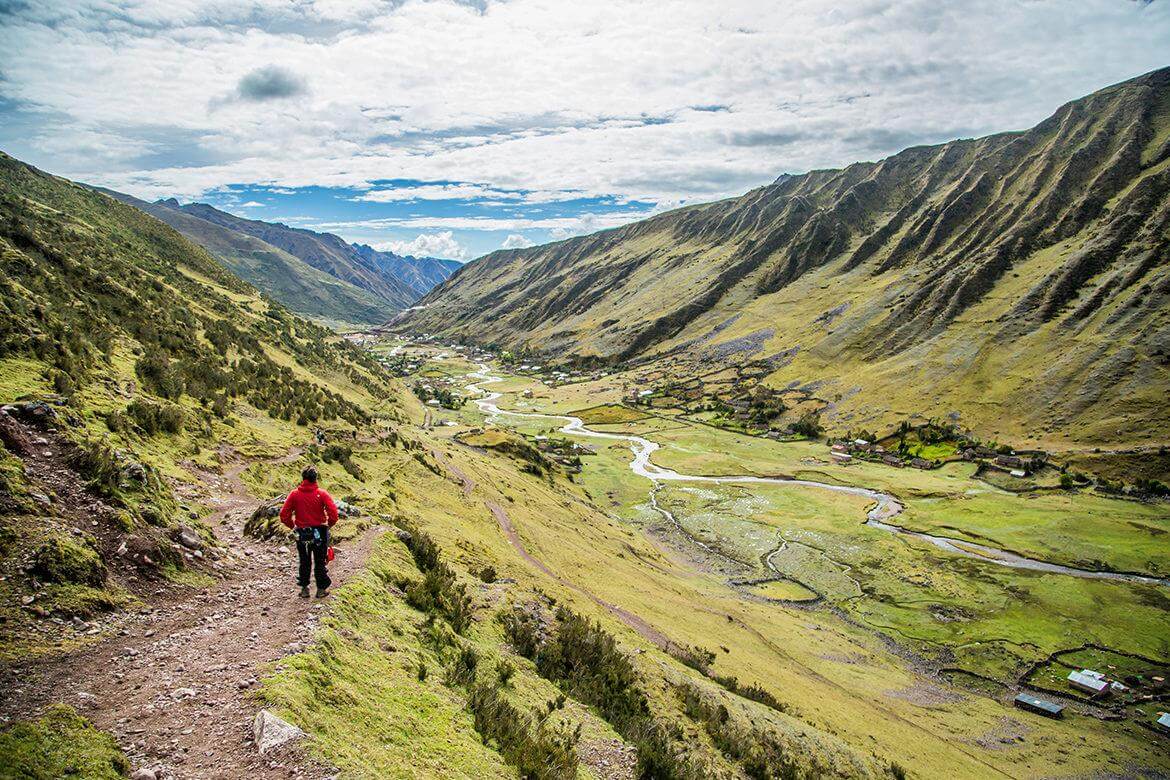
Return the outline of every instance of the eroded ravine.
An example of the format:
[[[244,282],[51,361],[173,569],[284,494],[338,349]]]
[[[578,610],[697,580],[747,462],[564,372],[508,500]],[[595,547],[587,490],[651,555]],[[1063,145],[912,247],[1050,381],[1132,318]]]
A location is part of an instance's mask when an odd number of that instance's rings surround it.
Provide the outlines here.
[[[661,447],[658,443],[637,435],[611,433],[592,430],[578,417],[538,412],[524,412],[501,409],[495,402],[502,394],[485,390],[481,385],[503,381],[502,377],[491,375],[487,366],[480,363],[479,370],[466,375],[478,380],[467,386],[467,390],[484,395],[472,399],[489,421],[500,416],[555,420],[563,422],[560,432],[565,434],[629,442],[633,457],[628,465],[633,473],[651,480],[656,488],[661,482],[694,482],[712,484],[767,484],[792,485],[860,496],[875,502],[866,515],[865,525],[887,532],[917,538],[951,554],[1012,568],[1062,574],[1089,579],[1098,579],[1170,586],[1170,580],[1135,574],[1084,569],[1033,559],[986,545],[916,531],[888,522],[903,512],[903,506],[895,497],[873,489],[824,483],[810,480],[745,475],[713,476],[684,474],[653,464],[651,455]],[[652,487],[649,504],[685,533],[672,513],[658,505]],[[764,561],[778,575],[769,558]]]

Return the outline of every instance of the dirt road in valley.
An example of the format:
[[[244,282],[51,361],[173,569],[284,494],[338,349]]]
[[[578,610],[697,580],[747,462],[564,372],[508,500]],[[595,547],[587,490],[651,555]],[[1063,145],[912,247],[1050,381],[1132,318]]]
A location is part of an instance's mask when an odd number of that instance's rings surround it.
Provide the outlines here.
[[[270,663],[310,644],[330,600],[298,599],[295,586],[296,547],[256,541],[242,536],[243,523],[260,502],[248,493],[239,476],[250,463],[236,462],[221,475],[202,474],[201,491],[215,498],[216,512],[205,520],[229,547],[221,580],[202,590],[160,584],[146,608],[111,619],[105,640],[49,661],[18,665],[4,671],[6,694],[0,702],[0,715],[9,718],[30,718],[46,705],[63,701],[115,736],[135,767],[154,770],[159,778],[322,778],[332,775],[331,768],[316,765],[296,750],[261,757],[251,743],[251,723],[260,706],[254,694]],[[361,568],[380,529],[372,529],[339,548],[331,572],[336,588]],[[301,454],[296,449],[272,464],[292,462]]]

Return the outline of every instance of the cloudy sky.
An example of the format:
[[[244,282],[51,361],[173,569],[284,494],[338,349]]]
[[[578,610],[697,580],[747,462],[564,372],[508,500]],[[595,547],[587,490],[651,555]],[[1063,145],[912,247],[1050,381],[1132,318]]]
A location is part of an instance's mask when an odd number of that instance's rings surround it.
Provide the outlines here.
[[[523,246],[621,224],[677,205],[731,196],[789,173],[880,158],[908,146],[1031,126],[1067,100],[1170,63],[1169,0],[741,0],[210,0],[0,0],[0,149],[52,172],[152,199],[204,200],[234,213],[339,233],[345,238],[411,253],[468,259],[503,246]]]

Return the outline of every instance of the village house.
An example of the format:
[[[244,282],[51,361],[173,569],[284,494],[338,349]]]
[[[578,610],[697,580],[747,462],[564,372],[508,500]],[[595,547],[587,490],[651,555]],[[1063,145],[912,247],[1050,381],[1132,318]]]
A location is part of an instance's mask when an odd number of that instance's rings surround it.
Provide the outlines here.
[[[1092,670],[1082,669],[1084,670],[1070,672],[1067,679],[1072,687],[1093,697],[1100,697],[1108,695],[1110,691],[1110,683],[1104,676]]]
[[[996,465],[1010,469],[1019,469],[1024,466],[1024,462],[1022,458],[1014,455],[998,455],[995,459]]]
[[[932,468],[933,464],[931,462],[920,457],[913,457],[910,461],[910,465],[915,468],[926,470]]]
[[[1053,718],[1063,718],[1064,706],[1037,697],[1027,693],[1021,693],[1014,698],[1014,705],[1019,708]]]

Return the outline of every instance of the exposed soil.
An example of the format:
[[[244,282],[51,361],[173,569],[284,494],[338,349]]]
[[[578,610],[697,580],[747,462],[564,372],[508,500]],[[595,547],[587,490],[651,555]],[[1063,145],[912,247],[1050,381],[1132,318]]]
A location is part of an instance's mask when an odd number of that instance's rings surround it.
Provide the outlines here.
[[[158,583],[147,598],[147,606],[109,621],[107,632],[98,642],[50,660],[22,664],[3,670],[5,697],[0,703],[0,717],[32,718],[48,704],[61,701],[76,707],[97,726],[113,734],[136,768],[148,768],[165,778],[322,778],[334,773],[295,750],[261,757],[251,743],[251,723],[260,705],[254,693],[269,664],[311,642],[329,600],[298,599],[294,582],[295,552],[289,547],[247,539],[240,530],[257,503],[238,477],[249,463],[237,461],[221,475],[206,473],[198,489],[218,507],[206,520],[229,545],[217,574],[223,579],[204,589]],[[378,532],[370,530],[340,550],[330,572],[337,586],[362,566]],[[301,455],[296,449],[277,462],[290,462]]]

